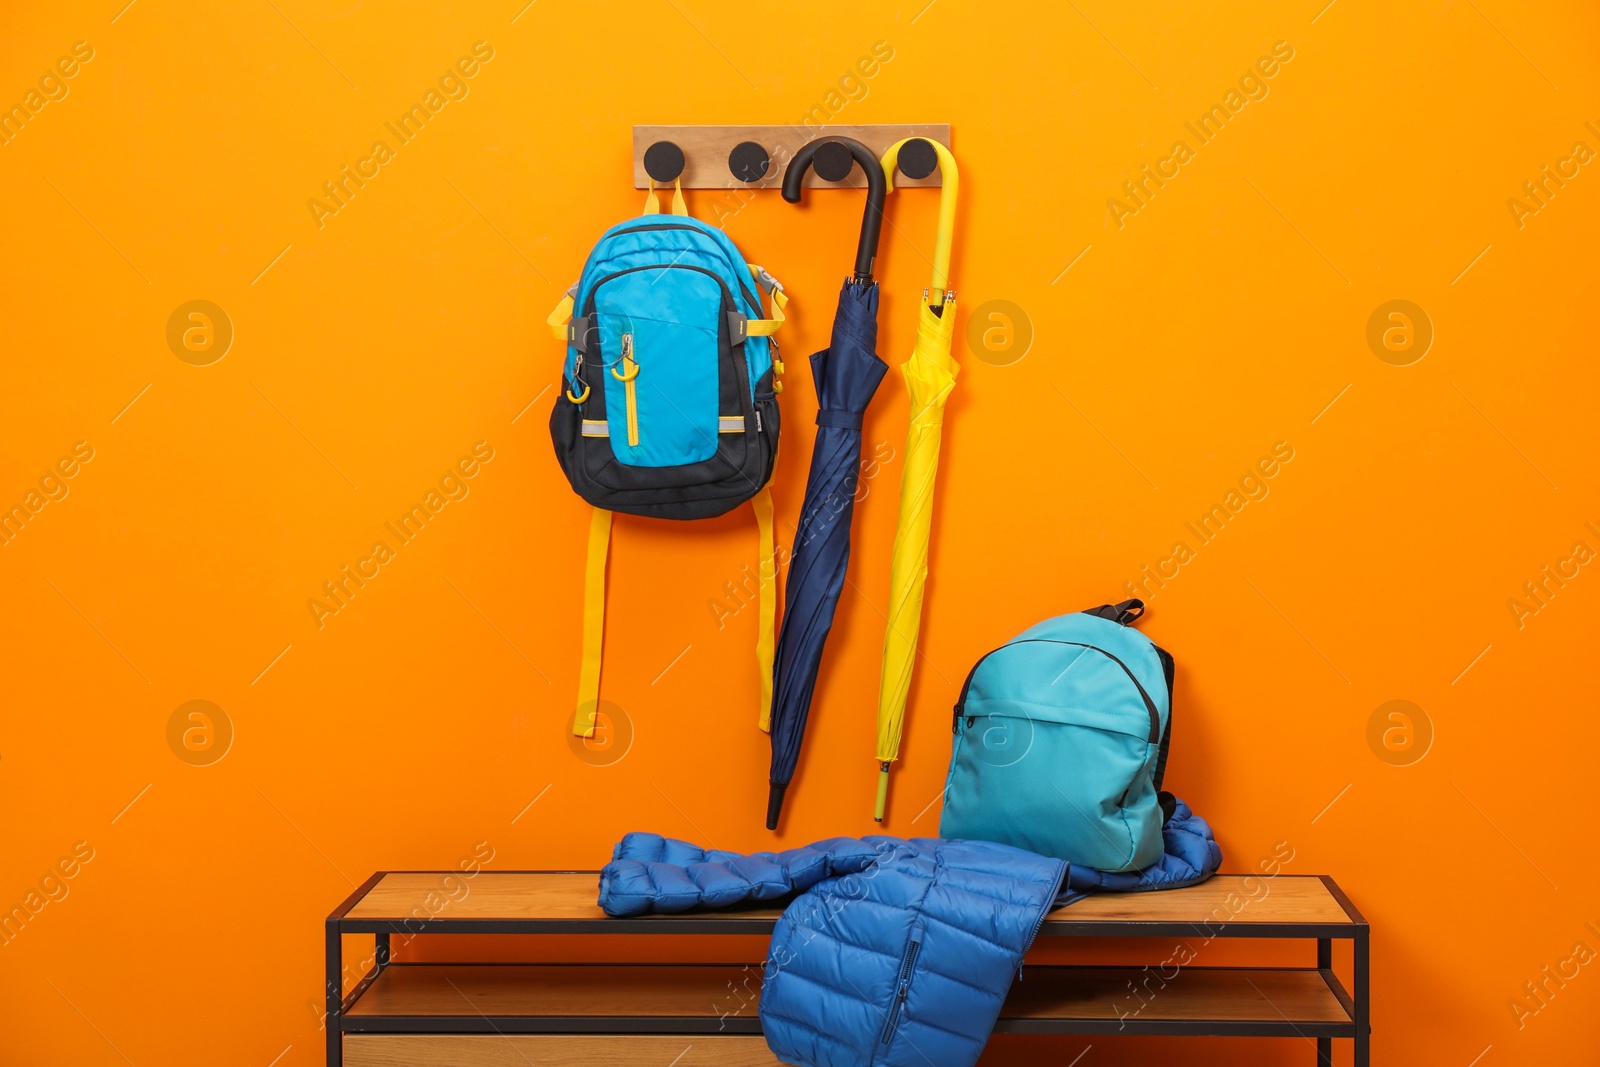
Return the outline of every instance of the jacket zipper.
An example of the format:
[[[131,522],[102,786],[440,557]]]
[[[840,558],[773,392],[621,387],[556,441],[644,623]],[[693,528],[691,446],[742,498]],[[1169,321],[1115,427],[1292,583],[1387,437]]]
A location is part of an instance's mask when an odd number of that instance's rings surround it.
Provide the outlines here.
[[[909,983],[920,948],[920,941],[912,940],[908,944],[902,959],[899,975],[895,1001],[891,1009],[882,1038],[882,1043],[887,1044],[892,1040],[898,1026],[908,995]]]
[[[1070,870],[1070,865],[1062,860],[1051,894],[1046,899],[1035,920],[1030,934],[1022,949],[1024,956],[1036,939],[1044,921],[1055,908]],[[1022,957],[1019,957],[1017,980],[1021,981],[1023,966]]]
[[[989,657],[1007,648],[1024,643],[1047,643],[1079,647],[1098,652],[1114,662],[1124,671],[1139,693],[1149,715],[1150,723],[1148,743],[1158,744],[1160,739],[1159,712],[1148,693],[1128,666],[1117,656],[1097,646],[1081,642],[1034,638],[1009,642],[983,655],[969,672],[954,709],[953,732],[959,732],[964,707],[972,680],[976,672]]]

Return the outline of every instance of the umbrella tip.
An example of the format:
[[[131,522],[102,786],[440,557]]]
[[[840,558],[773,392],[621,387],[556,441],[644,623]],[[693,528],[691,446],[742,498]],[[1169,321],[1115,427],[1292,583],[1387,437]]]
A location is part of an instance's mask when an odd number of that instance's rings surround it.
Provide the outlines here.
[[[775,831],[777,827],[786,789],[786,784],[770,783],[769,788],[769,799],[766,822],[766,828]]]
[[[875,805],[874,822],[883,823],[885,813],[889,780],[889,769],[890,765],[888,761],[883,761],[880,766],[880,773],[877,785],[877,791]]]

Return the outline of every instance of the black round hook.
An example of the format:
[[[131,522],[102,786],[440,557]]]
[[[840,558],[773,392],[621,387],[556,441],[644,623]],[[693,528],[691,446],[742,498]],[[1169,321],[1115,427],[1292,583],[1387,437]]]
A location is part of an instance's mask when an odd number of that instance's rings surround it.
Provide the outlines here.
[[[897,169],[908,178],[918,180],[929,177],[938,167],[938,156],[931,143],[923,138],[915,138],[908,141],[901,147],[897,161]]]
[[[829,145],[843,146],[866,173],[868,183],[867,200],[858,246],[854,278],[860,282],[870,282],[880,237],[886,191],[885,175],[877,158],[866,146],[849,137],[826,136],[809,143],[797,152],[786,168],[782,188],[783,199],[791,203],[800,203],[804,176],[820,150]],[[823,168],[818,168],[819,176],[829,177]],[[834,181],[849,176],[847,171]]]
[[[649,146],[644,153],[643,162],[645,171],[654,181],[665,184],[675,181],[683,172],[685,165],[685,155],[676,143],[669,141],[658,141]]]
[[[729,169],[736,180],[746,183],[754,183],[764,178],[770,167],[770,156],[764,146],[755,141],[744,141],[735,146],[731,151],[728,160]]]
[[[849,175],[854,166],[854,159],[849,149],[837,141],[826,141],[818,147],[812,161],[812,169],[817,176],[830,183],[839,183],[844,181]]]

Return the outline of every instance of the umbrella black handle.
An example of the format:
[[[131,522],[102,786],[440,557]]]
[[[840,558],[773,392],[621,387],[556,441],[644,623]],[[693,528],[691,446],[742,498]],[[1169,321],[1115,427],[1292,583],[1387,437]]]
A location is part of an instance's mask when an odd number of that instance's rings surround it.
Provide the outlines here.
[[[867,202],[859,240],[855,269],[855,280],[865,283],[872,280],[875,259],[879,243],[886,195],[886,179],[878,159],[865,145],[853,139],[840,136],[826,136],[812,141],[797,152],[785,170],[782,188],[783,199],[791,203],[800,203],[802,183],[818,149],[829,143],[835,143],[847,148],[866,175],[868,183]]]

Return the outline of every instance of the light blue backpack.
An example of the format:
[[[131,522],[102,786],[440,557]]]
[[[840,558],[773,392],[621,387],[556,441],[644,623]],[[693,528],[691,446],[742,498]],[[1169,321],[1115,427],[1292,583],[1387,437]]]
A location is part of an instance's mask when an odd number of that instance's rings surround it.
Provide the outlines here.
[[[761,536],[757,582],[760,613],[757,659],[763,722],[770,701],[776,608],[773,505],[768,486],[777,454],[782,365],[774,336],[785,320],[784,288],[761,266],[748,262],[723,230],[689,216],[680,190],[674,191],[672,215],[663,215],[653,184],[642,216],[614,226],[598,240],[577,282],[546,319],[555,337],[564,344],[560,389],[549,422],[556,457],[574,490],[594,507],[588,541],[579,689],[572,732],[582,738],[594,735],[598,717],[605,600],[605,573],[613,512],[686,521],[720,515],[751,500]],[[768,294],[772,315],[764,318],[759,292]]]
[[[1170,713],[1174,663],[1172,657],[1130,626],[1145,611],[1142,601],[1132,600],[1046,620],[982,657],[970,672],[955,708],[953,749],[940,828],[940,837],[996,841],[1106,872],[1134,871],[1156,862],[1163,854],[1162,828],[1175,802],[1161,790],[1170,738]]]

